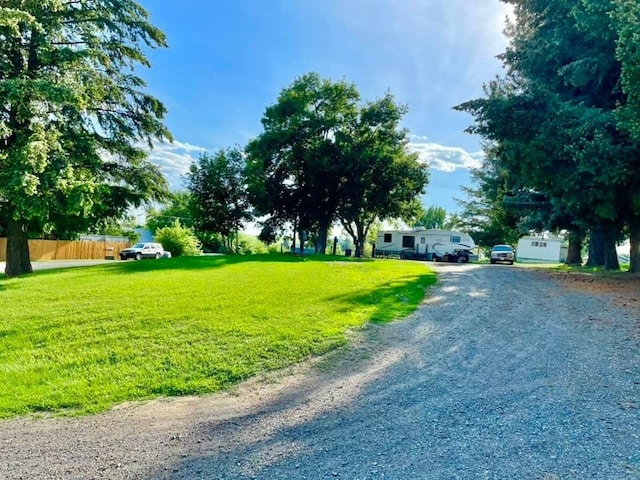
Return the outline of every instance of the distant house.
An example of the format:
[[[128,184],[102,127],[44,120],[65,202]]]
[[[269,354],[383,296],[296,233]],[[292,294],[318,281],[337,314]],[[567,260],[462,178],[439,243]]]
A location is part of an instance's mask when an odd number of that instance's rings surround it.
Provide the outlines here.
[[[565,261],[567,256],[567,249],[563,240],[559,239],[536,237],[523,237],[518,242],[516,253],[516,261],[526,263],[561,263]]]
[[[128,237],[119,236],[105,235],[81,235],[79,238],[80,241],[103,242],[120,242],[124,243],[129,242]]]
[[[630,261],[630,241],[626,240],[616,246],[619,263],[624,264],[628,264]]]
[[[154,237],[153,233],[149,230],[144,228],[136,228],[133,230],[137,233],[141,235],[140,236],[139,242],[146,242],[144,243],[152,242],[154,241]]]

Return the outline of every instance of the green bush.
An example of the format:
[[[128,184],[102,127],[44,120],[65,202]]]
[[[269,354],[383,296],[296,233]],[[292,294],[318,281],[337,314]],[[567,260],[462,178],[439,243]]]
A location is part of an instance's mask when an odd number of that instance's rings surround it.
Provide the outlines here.
[[[268,249],[266,245],[256,237],[248,234],[240,233],[238,239],[239,249],[238,253],[245,254],[263,254],[268,253]]]
[[[173,257],[188,256],[195,256],[201,254],[200,244],[192,229],[182,226],[177,219],[172,226],[164,227],[157,230],[155,236],[156,242],[161,243],[164,249],[170,252]]]

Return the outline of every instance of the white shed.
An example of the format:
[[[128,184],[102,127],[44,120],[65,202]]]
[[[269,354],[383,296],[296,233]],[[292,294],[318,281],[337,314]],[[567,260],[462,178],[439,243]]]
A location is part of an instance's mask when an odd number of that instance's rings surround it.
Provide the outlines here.
[[[566,260],[567,249],[563,245],[563,240],[537,237],[523,237],[518,242],[516,253],[516,261],[525,263],[529,262],[534,263],[559,263]]]

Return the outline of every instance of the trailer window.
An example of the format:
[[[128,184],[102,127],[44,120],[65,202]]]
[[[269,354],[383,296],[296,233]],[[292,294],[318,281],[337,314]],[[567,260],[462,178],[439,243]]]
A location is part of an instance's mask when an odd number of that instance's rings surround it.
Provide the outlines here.
[[[452,243],[460,243],[461,241],[461,237],[459,236],[451,236],[450,241]]]
[[[427,243],[426,242],[426,238],[425,237],[421,237],[420,239],[420,243],[423,244]]]
[[[392,234],[388,233],[385,233],[384,236],[384,243],[391,243],[392,241]]]
[[[402,245],[403,248],[414,248],[415,246],[415,237],[413,236],[403,236]]]

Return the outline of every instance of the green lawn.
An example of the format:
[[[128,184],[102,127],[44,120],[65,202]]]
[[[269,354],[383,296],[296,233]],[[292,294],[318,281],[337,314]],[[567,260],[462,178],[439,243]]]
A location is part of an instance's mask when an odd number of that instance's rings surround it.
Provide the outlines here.
[[[0,419],[42,411],[69,414],[96,412],[123,401],[161,396],[215,392],[258,373],[291,365],[312,354],[321,354],[346,342],[346,331],[371,322],[386,322],[409,315],[423,299],[426,288],[435,282],[435,276],[424,264],[398,261],[348,261],[336,257],[305,259],[282,255],[264,255],[241,257],[203,257],[134,262],[116,262],[94,267],[44,271],[25,277],[0,280]]]

